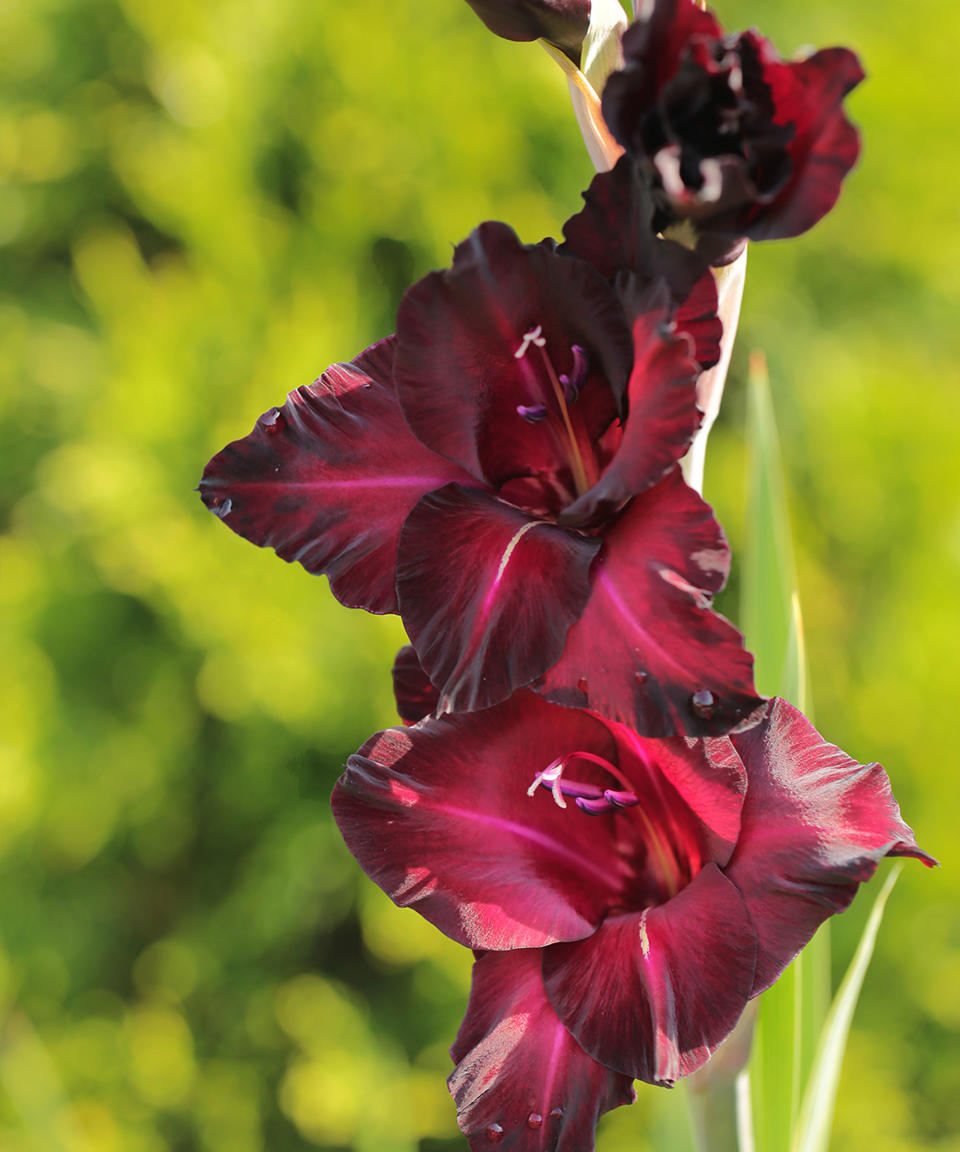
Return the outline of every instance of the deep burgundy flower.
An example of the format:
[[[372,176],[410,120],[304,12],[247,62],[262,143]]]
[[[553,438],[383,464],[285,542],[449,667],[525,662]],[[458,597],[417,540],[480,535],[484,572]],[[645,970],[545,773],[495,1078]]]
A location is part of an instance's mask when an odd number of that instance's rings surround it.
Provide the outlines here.
[[[400,306],[396,336],[371,347],[351,364],[335,366],[260,418],[251,435],[228,446],[209,463],[199,486],[204,503],[239,534],[329,577],[334,594],[346,604],[378,612],[399,611],[425,671],[440,690],[442,711],[473,710],[504,700],[517,688],[545,677],[540,690],[562,702],[589,705],[652,734],[724,732],[757,705],[751,659],[735,629],[709,606],[726,577],[729,551],[709,508],[682,480],[678,465],[698,425],[695,349],[708,361],[716,345],[716,323],[702,277],[687,276],[686,299],[653,269],[597,267],[575,254],[583,247],[600,260],[604,241],[588,242],[589,223],[603,218],[601,202],[588,196],[588,207],[572,222],[565,252],[548,243],[525,247],[505,224],[485,223],[456,249],[451,270],[431,273],[408,291]]]
[[[691,219],[703,238],[704,250],[717,260],[731,259],[744,237],[759,240],[794,236],[810,228],[835,204],[842,181],[857,161],[860,138],[841,108],[844,97],[864,78],[856,55],[843,48],[824,49],[802,60],[783,62],[769,42],[752,30],[726,36],[715,16],[691,0],[648,0],[639,19],[623,36],[624,68],[610,76],[602,97],[603,114],[614,137],[637,159],[658,196],[658,230],[679,219]]]
[[[579,63],[581,47],[589,27],[592,0],[467,0],[471,7],[491,31],[504,38],[515,41],[531,41],[543,38],[562,49],[575,63]]]
[[[432,719],[375,735],[350,761],[332,796],[334,815],[347,844],[366,872],[398,905],[413,907],[453,939],[480,952],[469,1009],[453,1052],[457,1067],[451,1079],[463,1129],[479,1149],[490,1125],[497,1125],[511,1149],[558,1147],[584,1152],[597,1112],[627,1100],[629,1077],[668,1084],[700,1067],[733,1027],[749,999],[768,987],[827,917],[844,909],[884,856],[912,856],[932,864],[903,822],[882,768],[858,764],[819,736],[801,713],[782,701],[771,701],[761,721],[742,733],[704,740],[651,740],[585,711],[556,707],[525,691],[485,712]],[[545,1146],[529,1116],[555,1125]]]

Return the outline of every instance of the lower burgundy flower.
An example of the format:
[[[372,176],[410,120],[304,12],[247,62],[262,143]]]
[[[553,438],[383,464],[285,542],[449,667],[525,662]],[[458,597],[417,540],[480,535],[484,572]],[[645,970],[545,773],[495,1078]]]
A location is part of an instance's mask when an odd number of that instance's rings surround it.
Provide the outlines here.
[[[683,482],[678,464],[700,422],[695,387],[701,360],[710,360],[718,331],[712,283],[699,265],[668,278],[674,245],[648,261],[641,246],[623,246],[622,267],[610,255],[614,213],[635,201],[614,181],[591,189],[585,210],[572,221],[563,251],[550,242],[526,247],[505,224],[485,223],[455,250],[452,269],[429,274],[407,292],[400,306],[396,336],[375,345],[350,364],[337,365],[260,418],[252,433],[211,459],[199,484],[204,503],[239,534],[327,577],[342,602],[377,612],[399,611],[423,668],[439,690],[441,711],[470,711],[497,703],[528,683],[560,702],[587,705],[652,734],[725,732],[758,705],[750,658],[737,631],[711,609],[711,598],[725,583],[728,547],[709,507]]]
[[[753,30],[726,36],[714,15],[692,0],[651,0],[623,38],[624,68],[610,76],[602,97],[603,114],[616,140],[638,161],[655,191],[659,207],[658,230],[682,218],[692,221],[702,238],[702,248],[715,260],[731,260],[745,237],[756,240],[791,237],[806,231],[831,209],[839,194],[842,181],[858,159],[860,138],[842,110],[843,99],[864,77],[856,55],[843,48],[826,49],[801,60],[783,62],[770,43]]]
[[[801,714],[783,701],[772,701],[760,723],[730,738],[651,740],[587,712],[554,707],[527,691],[483,713],[425,720],[411,728],[380,732],[351,759],[332,796],[335,817],[348,846],[370,877],[399,905],[413,907],[453,939],[479,952],[468,1013],[452,1052],[457,1066],[450,1080],[463,1128],[476,1150],[494,1138],[512,1149],[560,1148],[586,1152],[598,1113],[628,1100],[630,1078],[666,1085],[698,1069],[733,1028],[749,999],[768,987],[827,917],[844,909],[884,856],[912,856],[932,864],[900,817],[886,775],[878,765],[861,766],[820,737]]]

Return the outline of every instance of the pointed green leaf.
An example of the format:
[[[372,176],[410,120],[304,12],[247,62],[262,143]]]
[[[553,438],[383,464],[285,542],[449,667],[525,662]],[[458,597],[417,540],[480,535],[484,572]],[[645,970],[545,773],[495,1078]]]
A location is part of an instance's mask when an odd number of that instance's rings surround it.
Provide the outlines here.
[[[821,1035],[802,1106],[799,1128],[791,1145],[793,1152],[826,1152],[829,1144],[830,1131],[843,1059],[850,1027],[865,975],[871,959],[888,897],[901,871],[901,865],[897,864],[890,871],[875,901],[856,952],[831,1007]]]

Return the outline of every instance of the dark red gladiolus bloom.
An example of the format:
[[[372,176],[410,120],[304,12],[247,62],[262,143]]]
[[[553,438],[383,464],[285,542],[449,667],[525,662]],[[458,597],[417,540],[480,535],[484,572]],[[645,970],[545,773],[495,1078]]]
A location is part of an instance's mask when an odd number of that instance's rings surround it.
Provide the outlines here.
[[[561,48],[579,66],[582,44],[589,27],[592,0],[468,0],[469,4],[491,32],[506,39],[516,41],[531,41],[543,38]]]
[[[702,313],[704,292],[696,281],[678,312],[666,280],[629,269],[615,277],[576,255],[603,207],[588,195],[588,206],[572,225],[565,253],[551,243],[525,247],[505,224],[485,223],[457,248],[451,270],[431,273],[408,291],[400,306],[396,336],[371,347],[351,364],[335,366],[260,418],[251,435],[228,446],[209,463],[199,486],[204,503],[240,535],[327,576],[340,601],[376,612],[399,611],[422,666],[439,690],[441,711],[486,708],[543,676],[542,691],[564,703],[586,704],[653,734],[725,732],[757,706],[751,659],[735,629],[709,607],[728,570],[728,547],[708,506],[684,484],[677,465],[697,427],[695,340],[706,357],[716,328]],[[692,336],[676,330],[673,312],[687,316]]]
[[[453,939],[479,952],[469,1010],[453,1051],[457,1067],[450,1080],[464,1130],[477,1149],[493,1124],[514,1149],[566,1148],[583,1152],[598,1113],[628,1099],[629,1078],[667,1085],[699,1068],[733,1027],[749,999],[769,986],[827,917],[844,909],[884,856],[912,856],[932,864],[901,818],[882,767],[857,763],[821,738],[801,713],[782,701],[772,701],[754,727],[726,738],[650,740],[586,711],[558,708],[523,690],[500,706],[478,713],[433,719],[375,735],[350,761],[333,794],[334,815],[347,844],[367,874],[399,905],[413,907]],[[525,1127],[530,1115],[555,1124],[545,1145],[541,1126]]]
[[[842,100],[864,77],[856,55],[843,48],[826,49],[799,61],[783,62],[769,42],[752,30],[726,36],[714,15],[691,0],[646,0],[640,19],[623,34],[624,68],[610,76],[602,97],[603,116],[616,140],[638,160],[658,199],[657,230],[679,219],[691,219],[701,236],[701,250],[717,261],[732,259],[744,239],[790,238],[807,230],[831,209],[859,153],[859,135],[843,113]]]

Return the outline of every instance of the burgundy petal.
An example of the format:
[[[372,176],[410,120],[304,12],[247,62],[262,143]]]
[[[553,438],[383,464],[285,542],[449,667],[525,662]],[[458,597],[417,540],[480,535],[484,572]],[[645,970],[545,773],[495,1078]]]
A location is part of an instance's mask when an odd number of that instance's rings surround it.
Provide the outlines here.
[[[591,596],[577,623],[570,629],[562,658],[545,675],[539,690],[558,703],[589,707],[605,716],[627,723],[648,736],[666,736],[675,731],[695,735],[720,734],[741,721],[759,704],[752,678],[752,656],[743,648],[741,636],[729,622],[711,610],[711,594],[722,588],[728,569],[730,551],[708,505],[684,483],[677,467],[658,484],[633,500],[605,536],[604,549],[593,568]]]
[[[575,525],[594,523],[601,517],[609,516],[634,495],[654,485],[686,452],[702,417],[696,405],[699,367],[691,357],[691,345],[685,337],[671,336],[668,328],[669,296],[663,282],[646,291],[633,325],[634,362],[629,384],[629,410],[620,444],[598,482],[561,514],[560,523]]]
[[[259,546],[271,546],[284,560],[300,562],[311,573],[327,573],[333,592],[342,603],[380,613],[396,611],[395,575],[398,538],[404,519],[422,495],[455,479],[470,479],[460,469],[415,440],[400,411],[391,383],[392,338],[365,350],[353,363],[333,365],[316,382],[290,393],[285,404],[262,415],[250,435],[227,446],[206,465],[199,487],[203,503],[239,534]]]
[[[637,152],[642,150],[635,138],[637,117],[655,105],[662,90],[675,74],[692,41],[696,38],[721,38],[723,30],[713,13],[690,0],[646,0],[643,15],[624,32],[622,43],[626,69],[611,75],[604,90],[602,102],[603,115],[615,138],[627,149]]]
[[[565,242],[558,251],[585,259],[612,281],[622,272],[634,272],[646,284],[663,277],[669,286],[674,308],[673,319],[677,331],[688,334],[694,341],[697,359],[703,368],[710,367],[718,361],[722,326],[717,315],[717,292],[713,275],[696,253],[674,242],[657,237],[652,226],[653,204],[648,186],[640,179],[632,158],[623,155],[612,170],[597,174],[584,194],[585,207],[564,224]]]
[[[595,440],[616,414],[625,390],[632,356],[630,334],[617,297],[605,280],[588,263],[559,256],[550,245],[524,246],[506,224],[486,222],[456,249],[451,270],[431,273],[405,293],[398,312],[395,378],[398,397],[411,428],[423,442],[495,486],[521,475],[558,472],[568,464],[553,421],[531,422],[520,414],[551,400],[538,348],[518,357],[518,352],[529,345],[524,336],[539,329],[556,374],[573,372],[575,345],[583,349],[593,370],[589,386],[607,393],[606,405],[589,405],[600,426],[586,430]]]
[[[400,906],[412,906],[454,940],[471,947],[497,950],[530,947],[588,936],[609,908],[621,900],[623,879],[613,837],[597,835],[597,821],[571,804],[561,809],[543,788],[527,795],[534,778],[557,758],[579,749],[608,759],[616,753],[608,728],[586,712],[549,706],[531,693],[521,692],[501,706],[479,713],[426,720],[411,729],[392,729],[375,736],[351,759],[333,794],[334,815],[344,839],[366,873]]]
[[[447,1081],[458,1110],[458,1121],[474,1152],[487,1152],[493,1144],[506,1152],[593,1152],[596,1123],[603,1112],[636,1100],[631,1078],[608,1069],[586,1054],[562,1025],[546,997],[541,971],[541,951],[522,950],[505,953],[486,953],[475,962],[468,1010],[451,1053],[458,1066]]]
[[[822,738],[802,714],[783,700],[773,700],[762,723],[730,739],[744,762],[749,784],[743,812],[741,837],[727,874],[743,894],[757,930],[759,949],[753,995],[770,985],[828,917],[848,907],[860,883],[869,879],[884,856],[912,856],[930,865],[935,861],[917,847],[912,831],[902,820],[885,772],[878,764],[861,765]]]
[[[695,875],[708,861],[723,867],[730,860],[740,833],[741,812],[747,787],[746,771],[729,738],[722,737],[706,740],[679,737],[664,739],[644,738],[627,725],[611,723],[610,727],[617,743],[619,768],[641,799],[644,814],[673,845],[676,859],[686,862]],[[694,819],[683,820],[681,809]]]
[[[392,678],[398,715],[407,724],[415,724],[437,710],[440,693],[423,671],[415,650],[412,646],[406,645],[397,653],[392,670]]]
[[[743,897],[716,866],[709,863],[692,882],[665,904],[640,912],[611,917],[589,939],[545,948],[543,970],[548,995],[559,1016],[587,1052],[606,1066],[651,1083],[669,1084],[699,1068],[734,1027],[749,998],[753,983],[757,941]]]
[[[589,568],[601,542],[532,518],[488,494],[452,484],[423,498],[407,519],[401,537],[397,575],[398,600],[404,624],[427,675],[441,689],[440,711],[470,711],[497,703],[544,672],[561,654],[568,629],[580,614],[590,594]]]
[[[843,112],[842,101],[865,77],[858,58],[845,48],[824,49],[799,62],[781,62],[768,43],[754,33],[743,33],[743,53],[749,45],[763,62],[763,78],[772,91],[778,121],[791,124],[795,130],[787,149],[792,165],[790,179],[771,207],[757,213],[746,232],[753,239],[787,238],[801,234],[823,217],[835,205],[843,180],[857,162],[860,148],[859,134]]]

